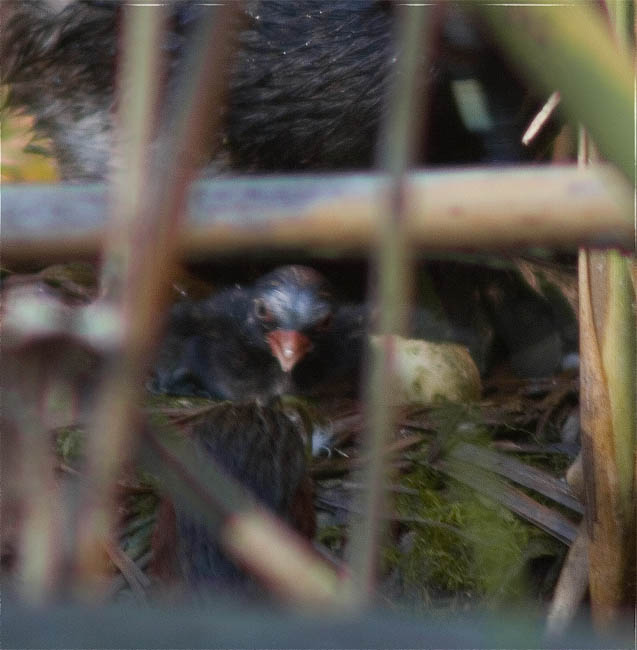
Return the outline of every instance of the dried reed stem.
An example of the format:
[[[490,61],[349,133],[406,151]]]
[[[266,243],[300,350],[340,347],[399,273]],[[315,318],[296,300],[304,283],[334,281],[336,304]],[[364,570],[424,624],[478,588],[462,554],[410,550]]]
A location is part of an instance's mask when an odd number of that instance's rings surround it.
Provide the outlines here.
[[[600,247],[611,245],[634,251],[633,193],[623,178],[606,163],[585,169],[559,165],[436,171],[409,173],[404,183],[407,200],[409,238],[414,246],[431,249],[506,249],[539,246],[575,247],[579,244]],[[224,179],[194,184],[188,217],[178,238],[179,254],[189,257],[209,255],[216,252],[294,248],[365,251],[379,239],[378,196],[388,181],[376,175],[341,175]],[[99,248],[106,218],[104,190],[98,187],[64,186],[36,187],[3,186],[3,263],[14,264],[57,258],[94,256]]]

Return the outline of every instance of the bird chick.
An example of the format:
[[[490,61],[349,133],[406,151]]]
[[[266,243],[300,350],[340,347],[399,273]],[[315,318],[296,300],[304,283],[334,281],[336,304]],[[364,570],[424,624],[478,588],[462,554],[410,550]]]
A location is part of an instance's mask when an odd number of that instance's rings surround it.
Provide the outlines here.
[[[191,428],[190,438],[198,450],[216,460],[229,474],[251,492],[259,503],[270,510],[303,536],[311,538],[315,531],[315,516],[312,484],[308,473],[304,447],[297,429],[281,411],[253,404],[239,405],[226,403],[217,406]],[[257,585],[233,562],[226,556],[205,523],[193,512],[165,497],[162,503],[152,542],[153,552],[152,573],[164,582],[182,582],[195,592],[204,593],[223,588],[249,594]]]
[[[264,403],[281,394],[296,391],[294,376],[298,370],[305,376],[322,356],[329,354],[335,308],[330,290],[323,275],[308,267],[293,265],[278,268],[257,280],[252,286],[236,286],[204,300],[193,303],[178,303],[172,310],[166,340],[161,349],[150,388],[157,392],[191,395],[195,394],[240,402],[257,401]],[[310,380],[304,378],[304,384],[311,384]]]

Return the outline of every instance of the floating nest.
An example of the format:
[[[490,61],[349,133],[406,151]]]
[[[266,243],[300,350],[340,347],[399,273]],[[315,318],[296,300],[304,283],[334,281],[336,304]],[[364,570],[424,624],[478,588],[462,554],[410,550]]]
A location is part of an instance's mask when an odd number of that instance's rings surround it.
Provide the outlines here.
[[[443,402],[430,407],[414,406],[393,407],[396,429],[384,452],[388,473],[388,498],[383,519],[386,525],[378,587],[378,600],[399,607],[448,611],[518,600],[543,602],[552,592],[567,547],[573,542],[583,510],[575,483],[572,488],[564,479],[578,452],[578,378],[569,371],[543,380],[521,380],[504,371],[493,373],[483,387],[481,400],[470,403]],[[286,397],[277,405],[294,421],[307,443],[309,471],[313,480],[318,527],[313,543],[323,555],[337,566],[346,561],[349,524],[360,512],[360,497],[365,488],[359,476],[367,461],[359,445],[366,421],[361,403],[351,399],[306,399]],[[111,561],[108,598],[152,599],[156,579],[148,570],[152,560],[151,541],[162,487],[156,478],[132,466],[124,468],[118,487],[119,539],[105,549]],[[210,399],[149,396],[145,409],[150,418],[159,417],[184,433],[216,405]],[[85,303],[95,296],[95,288],[81,264],[71,276],[56,266],[32,276],[9,276],[10,284],[43,283],[56,293],[63,286],[69,305]],[[53,438],[58,476],[72,485],[80,472],[84,432],[80,426],[54,427]],[[6,498],[2,569],[10,575],[19,554],[19,508],[10,513]]]

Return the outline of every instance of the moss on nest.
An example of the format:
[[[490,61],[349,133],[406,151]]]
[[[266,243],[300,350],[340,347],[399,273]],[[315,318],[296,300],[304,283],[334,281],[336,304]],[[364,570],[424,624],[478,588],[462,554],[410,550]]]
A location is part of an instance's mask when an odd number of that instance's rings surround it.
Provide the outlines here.
[[[404,527],[398,544],[385,549],[384,558],[395,587],[394,591],[401,600],[409,600],[413,608],[443,609],[465,607],[471,603],[483,605],[528,600],[531,592],[527,576],[528,560],[548,548],[541,544],[532,549],[530,542],[548,538],[545,534],[513,515],[506,509],[452,481],[443,481],[436,471],[416,463],[413,469],[402,477],[401,483],[413,493],[397,495],[395,505],[398,519]]]

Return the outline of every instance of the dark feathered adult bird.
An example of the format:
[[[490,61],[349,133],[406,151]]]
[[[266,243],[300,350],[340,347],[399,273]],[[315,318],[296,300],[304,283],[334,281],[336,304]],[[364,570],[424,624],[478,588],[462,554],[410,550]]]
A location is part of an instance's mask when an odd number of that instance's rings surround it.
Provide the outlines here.
[[[244,9],[234,57],[229,68],[227,104],[210,171],[227,170],[258,171],[358,169],[371,167],[390,82],[401,52],[394,39],[397,15],[395,3],[384,0],[250,0],[239,5]],[[34,115],[36,133],[50,137],[64,179],[103,179],[116,162],[112,156],[117,65],[122,60],[120,30],[125,0],[1,0],[0,5],[0,83],[11,85],[7,103]],[[469,15],[454,3],[441,3],[447,5],[438,44],[427,75],[428,111],[427,163],[509,162],[533,157],[533,150],[520,144],[521,133],[533,113],[533,103],[525,101],[526,89]],[[167,30],[156,55],[166,57],[164,100],[173,102],[186,49],[206,8],[200,1],[167,2]]]
[[[171,313],[166,339],[160,351],[150,389],[159,392],[187,395],[197,394],[240,402],[256,400],[264,403],[281,394],[292,392],[310,393],[327,383],[356,376],[364,344],[365,320],[362,309],[354,306],[337,307],[325,278],[315,270],[304,266],[292,265],[278,268],[259,279],[252,286],[236,286],[202,301],[177,303]]]
[[[267,508],[303,536],[311,538],[315,531],[315,516],[312,484],[307,469],[305,450],[299,433],[295,426],[281,411],[254,404],[239,405],[226,403],[217,406],[191,428],[189,437],[200,452],[215,459],[222,468],[249,491],[261,505]],[[255,591],[256,583],[224,553],[214,536],[200,517],[181,504],[165,497],[162,503],[152,542],[153,550],[152,573],[162,581],[184,583],[192,592],[205,594],[213,590],[234,590],[247,595]]]

